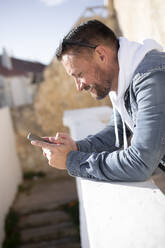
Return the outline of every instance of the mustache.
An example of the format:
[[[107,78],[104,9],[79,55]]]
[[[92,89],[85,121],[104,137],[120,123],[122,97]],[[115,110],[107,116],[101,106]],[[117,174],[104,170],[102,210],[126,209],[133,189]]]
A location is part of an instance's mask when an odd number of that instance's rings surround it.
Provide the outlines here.
[[[90,85],[86,85],[85,87],[84,85],[84,90],[87,91],[92,87]]]

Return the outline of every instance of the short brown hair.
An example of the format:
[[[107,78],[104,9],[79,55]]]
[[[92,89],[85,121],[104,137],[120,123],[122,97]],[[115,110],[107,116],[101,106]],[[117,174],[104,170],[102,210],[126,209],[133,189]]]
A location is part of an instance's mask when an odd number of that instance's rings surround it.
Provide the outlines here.
[[[62,41],[59,45],[56,51],[56,56],[58,60],[61,60],[63,55],[69,51],[71,50],[78,53],[82,52],[83,49],[88,49],[89,53],[92,51],[91,48],[96,48],[100,43],[108,46],[112,46],[118,50],[119,44],[118,40],[115,34],[111,29],[101,22],[97,20],[91,20],[86,22],[85,22],[76,27],[75,27],[64,37]]]

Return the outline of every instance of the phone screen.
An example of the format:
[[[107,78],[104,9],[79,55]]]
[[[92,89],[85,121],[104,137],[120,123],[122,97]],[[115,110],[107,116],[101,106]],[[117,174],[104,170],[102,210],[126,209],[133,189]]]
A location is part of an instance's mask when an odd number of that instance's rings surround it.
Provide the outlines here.
[[[52,144],[52,142],[46,140],[34,134],[30,133],[29,133],[27,137],[27,139],[29,139],[31,141],[39,141],[46,142]]]

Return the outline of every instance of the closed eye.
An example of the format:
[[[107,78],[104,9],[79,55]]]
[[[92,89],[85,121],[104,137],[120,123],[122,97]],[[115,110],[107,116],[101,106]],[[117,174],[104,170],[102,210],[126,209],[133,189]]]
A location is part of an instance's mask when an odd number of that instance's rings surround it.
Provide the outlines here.
[[[82,72],[81,72],[77,75],[79,79],[81,76],[82,78]]]

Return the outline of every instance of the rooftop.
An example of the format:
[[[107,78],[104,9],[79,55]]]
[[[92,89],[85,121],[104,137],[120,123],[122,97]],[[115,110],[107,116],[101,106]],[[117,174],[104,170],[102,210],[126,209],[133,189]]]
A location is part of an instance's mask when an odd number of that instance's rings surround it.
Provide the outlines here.
[[[12,68],[10,69],[4,66],[2,60],[2,54],[0,57],[0,75],[6,76],[8,77],[13,76],[28,75],[26,74],[30,72],[35,73],[42,73],[46,65],[43,64],[38,62],[34,62],[23,60],[17,58],[11,57],[9,58],[12,66]]]

